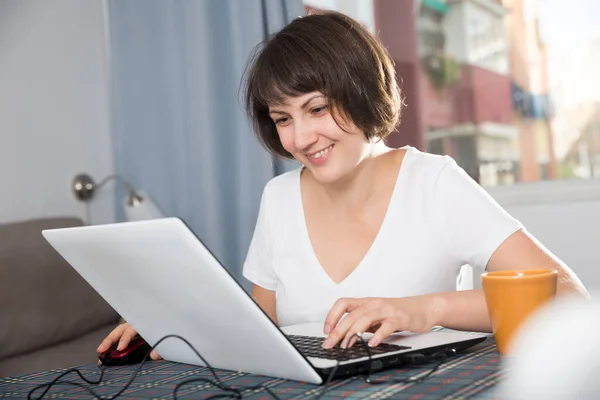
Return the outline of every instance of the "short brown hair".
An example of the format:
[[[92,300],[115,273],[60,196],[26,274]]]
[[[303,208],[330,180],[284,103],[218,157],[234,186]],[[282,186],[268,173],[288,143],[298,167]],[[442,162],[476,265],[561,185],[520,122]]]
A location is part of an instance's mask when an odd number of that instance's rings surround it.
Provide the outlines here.
[[[255,132],[262,145],[276,157],[293,158],[282,146],[274,123],[269,115],[269,105],[280,104],[285,96],[295,96],[316,91],[322,92],[328,99],[332,108],[339,111],[366,134],[367,139],[377,138],[383,139],[393,131],[399,121],[402,102],[396,80],[393,61],[381,43],[358,22],[338,12],[329,11],[298,18],[261,44],[260,50],[255,53],[246,72],[245,91],[245,106]]]

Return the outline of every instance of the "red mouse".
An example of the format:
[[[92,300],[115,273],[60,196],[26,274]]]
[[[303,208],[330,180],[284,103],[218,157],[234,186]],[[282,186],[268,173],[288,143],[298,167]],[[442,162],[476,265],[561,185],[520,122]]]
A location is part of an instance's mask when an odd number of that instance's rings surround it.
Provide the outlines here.
[[[106,366],[119,366],[140,363],[143,359],[151,350],[151,346],[141,337],[135,337],[126,348],[121,351],[117,350],[118,342],[113,345],[110,349],[105,352],[98,355],[99,360]],[[149,355],[147,360],[150,360]]]

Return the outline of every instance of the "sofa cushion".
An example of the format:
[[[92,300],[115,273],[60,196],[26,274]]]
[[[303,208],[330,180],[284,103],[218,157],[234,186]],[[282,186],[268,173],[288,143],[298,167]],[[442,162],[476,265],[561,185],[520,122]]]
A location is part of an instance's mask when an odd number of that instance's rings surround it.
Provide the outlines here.
[[[96,351],[98,344],[115,328],[114,324],[110,324],[99,328],[82,336],[75,338],[69,341],[28,353],[18,355],[0,360],[0,377],[14,376],[28,374],[62,368],[69,368],[77,366],[94,364],[98,362],[98,357]],[[55,377],[52,375],[48,375],[48,381]]]
[[[66,217],[38,219],[0,225],[0,344],[0,358],[26,353],[44,347],[72,339],[118,320],[118,315],[48,243],[41,234],[42,229],[69,227],[83,225],[80,219]]]

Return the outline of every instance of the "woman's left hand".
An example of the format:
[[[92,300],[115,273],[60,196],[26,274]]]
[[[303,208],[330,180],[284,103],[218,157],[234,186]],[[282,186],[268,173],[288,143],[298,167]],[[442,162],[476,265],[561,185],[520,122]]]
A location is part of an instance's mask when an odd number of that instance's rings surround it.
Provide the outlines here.
[[[343,298],[338,300],[331,309],[325,321],[324,333],[330,333],[323,344],[323,348],[331,348],[341,341],[341,348],[351,347],[357,339],[355,335],[370,331],[375,333],[369,341],[368,346],[375,347],[391,334],[397,331],[426,332],[436,325],[436,316],[440,308],[434,306],[434,298],[428,295],[420,296],[401,298]],[[342,315],[347,314],[342,320]]]

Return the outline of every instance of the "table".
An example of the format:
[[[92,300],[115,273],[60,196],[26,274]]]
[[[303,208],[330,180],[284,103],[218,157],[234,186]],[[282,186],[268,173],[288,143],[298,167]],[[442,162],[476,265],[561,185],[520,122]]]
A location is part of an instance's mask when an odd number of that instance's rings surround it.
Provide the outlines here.
[[[218,375],[226,385],[249,386],[260,384],[267,386],[281,399],[315,399],[321,391],[327,389],[320,399],[344,398],[349,399],[407,399],[416,400],[445,399],[470,399],[490,400],[495,399],[495,386],[503,375],[500,358],[492,337],[445,361],[436,372],[426,380],[420,383],[381,385],[369,385],[360,377],[337,380],[327,387],[305,383],[229,371],[219,370]],[[211,378],[208,368],[163,361],[154,361],[145,364],[133,383],[119,398],[136,399],[172,399],[175,385],[187,379],[199,377]],[[38,385],[52,381],[62,370],[55,370],[15,377],[0,378],[0,397],[13,399],[26,398],[30,390]],[[137,366],[127,366],[106,368],[104,380],[100,385],[88,385],[99,395],[110,397],[119,391],[130,379]],[[426,373],[436,362],[398,369],[389,369],[372,375],[374,379],[400,379]],[[223,392],[204,382],[183,386],[178,393],[178,399],[200,399]],[[56,385],[43,398],[78,399],[91,399],[91,395],[83,389],[67,385]],[[244,399],[264,400],[273,399],[265,390],[252,392],[248,390],[242,394]],[[98,379],[101,370],[95,365],[79,367],[83,375],[91,379]],[[63,379],[84,383],[74,372]]]

